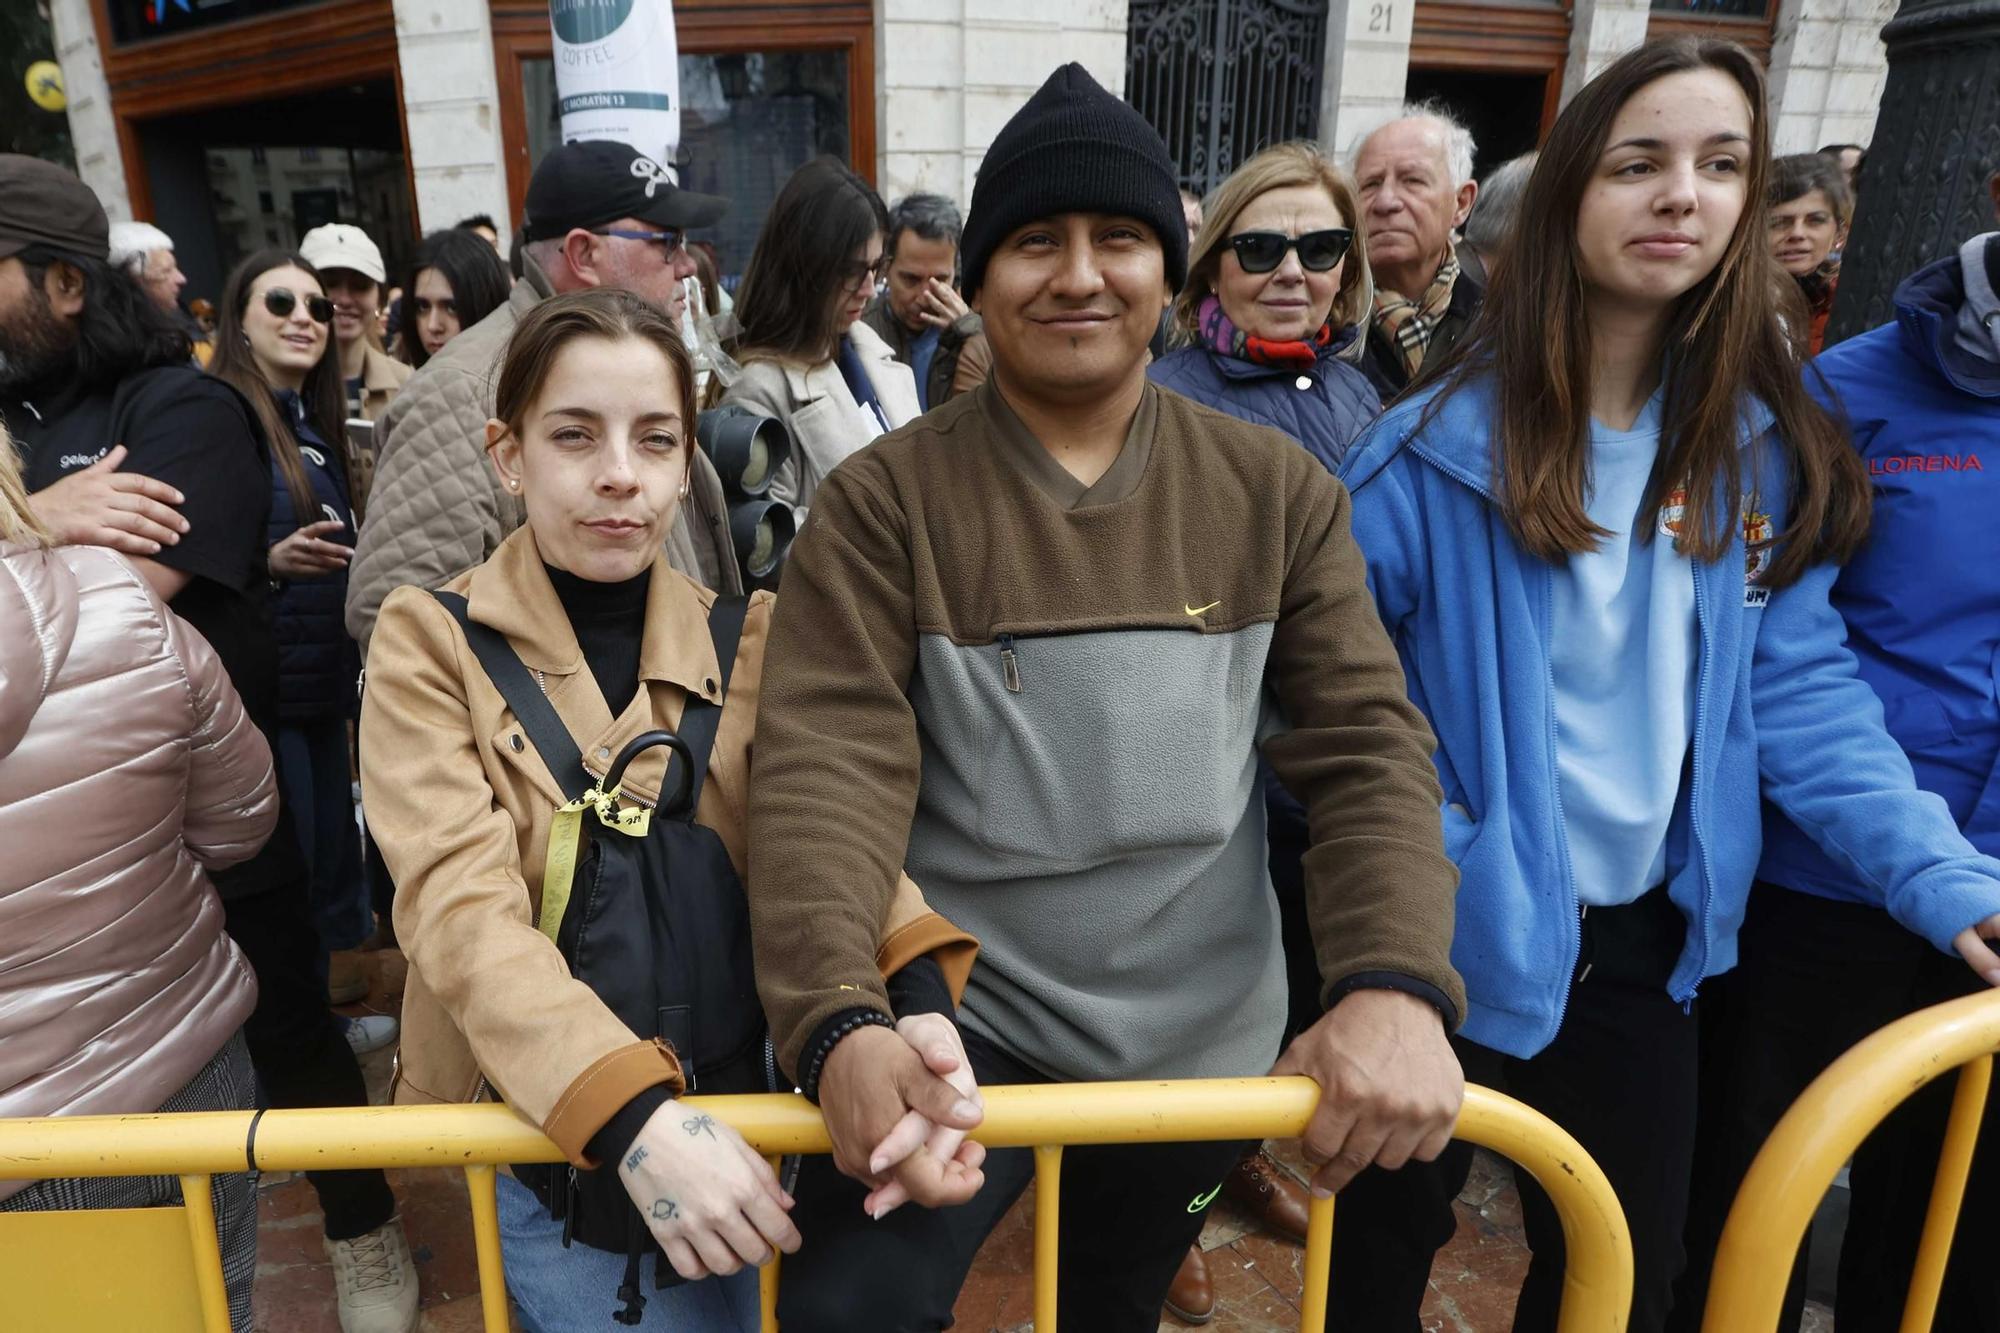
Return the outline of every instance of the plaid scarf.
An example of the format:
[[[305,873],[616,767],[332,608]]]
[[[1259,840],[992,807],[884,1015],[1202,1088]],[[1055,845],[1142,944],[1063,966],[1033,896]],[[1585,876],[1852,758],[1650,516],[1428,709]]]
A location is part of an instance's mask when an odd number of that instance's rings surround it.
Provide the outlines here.
[[[1327,322],[1307,341],[1268,340],[1244,333],[1223,313],[1219,299],[1211,294],[1199,306],[1198,325],[1202,342],[1220,354],[1258,365],[1305,370],[1313,367],[1323,352],[1334,343],[1334,329]]]
[[[1418,300],[1413,300],[1398,293],[1379,287],[1375,291],[1374,311],[1376,323],[1382,327],[1401,357],[1407,374],[1414,376],[1422,364],[1431,338],[1450,304],[1454,285],[1461,270],[1454,250],[1448,250],[1444,262]]]

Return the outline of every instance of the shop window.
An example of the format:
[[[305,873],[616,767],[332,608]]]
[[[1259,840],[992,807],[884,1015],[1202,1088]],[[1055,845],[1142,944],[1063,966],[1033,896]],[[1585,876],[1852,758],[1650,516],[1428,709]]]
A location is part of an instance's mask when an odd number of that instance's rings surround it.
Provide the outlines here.
[[[106,9],[115,41],[123,45],[231,23],[309,4],[316,0],[107,0]]]
[[[677,166],[682,187],[729,198],[732,207],[720,224],[702,234],[716,245],[725,286],[733,289],[747,263],[763,218],[789,174],[814,156],[828,153],[852,164],[848,54],[838,49],[680,55],[682,124]],[[530,57],[521,61],[530,170],[561,140],[553,60]]]

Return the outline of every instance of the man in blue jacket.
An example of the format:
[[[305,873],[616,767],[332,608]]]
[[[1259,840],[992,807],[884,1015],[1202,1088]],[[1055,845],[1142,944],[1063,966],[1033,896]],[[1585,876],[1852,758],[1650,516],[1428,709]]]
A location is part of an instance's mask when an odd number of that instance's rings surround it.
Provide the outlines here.
[[[1969,842],[1983,854],[2000,851],[2000,525],[2000,242],[1995,231],[1907,278],[1896,294],[1897,319],[1829,350],[1806,370],[1810,388],[1848,427],[1873,481],[1875,504],[1870,541],[1839,575],[1830,599],[1844,619],[1861,676],[1881,698],[1887,728],[1908,754],[1918,785],[1942,797]],[[1775,808],[1766,805],[1763,859],[1739,937],[1739,966],[1704,995],[1700,1117],[1685,1270],[1674,1309],[1674,1328],[1698,1329],[1715,1249],[1734,1191],[1771,1128],[1810,1081],[1854,1042],[1909,1012],[1980,988],[1963,964],[1892,922],[1862,885]],[[1928,1200],[1953,1079],[1937,1081],[1881,1129],[1856,1156],[1851,1175],[1852,1205],[1840,1267],[1838,1316],[1842,1333],[1896,1329]],[[2000,1251],[2000,1097],[1989,1108],[1935,1327],[1961,1333],[2000,1331],[1991,1262]],[[1781,1328],[1798,1328],[1804,1287],[1796,1273]]]

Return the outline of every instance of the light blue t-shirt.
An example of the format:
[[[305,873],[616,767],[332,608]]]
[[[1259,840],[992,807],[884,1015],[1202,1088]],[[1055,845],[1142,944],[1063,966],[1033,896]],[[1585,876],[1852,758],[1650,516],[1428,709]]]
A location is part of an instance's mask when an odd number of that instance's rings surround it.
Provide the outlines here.
[[[1665,879],[1666,839],[1693,730],[1698,642],[1690,559],[1676,552],[1668,521],[1678,514],[1641,510],[1660,442],[1663,394],[1656,393],[1627,432],[1591,423],[1591,483],[1585,506],[1592,521],[1612,534],[1594,551],[1573,556],[1555,571],[1551,645],[1562,809],[1579,901],[1589,906],[1612,906],[1632,902]]]

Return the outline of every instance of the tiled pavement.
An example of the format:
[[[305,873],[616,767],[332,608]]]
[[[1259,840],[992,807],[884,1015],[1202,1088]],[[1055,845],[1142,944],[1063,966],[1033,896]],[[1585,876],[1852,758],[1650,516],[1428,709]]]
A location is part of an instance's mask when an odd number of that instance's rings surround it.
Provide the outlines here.
[[[1457,1207],[1457,1233],[1435,1263],[1422,1323],[1425,1333],[1506,1333],[1529,1254],[1523,1243],[1517,1197],[1505,1168],[1483,1154]],[[268,1176],[261,1187],[259,1267],[255,1301],[257,1333],[338,1333],[330,1274],[322,1253],[316,1197],[303,1177]],[[474,1333],[482,1327],[463,1176],[451,1170],[391,1171],[423,1287],[423,1333]],[[1212,1333],[1276,1333],[1297,1328],[1302,1250],[1267,1235],[1225,1201],[1218,1198],[1202,1237],[1219,1297]],[[1032,1188],[983,1248],[956,1308],[958,1333],[1027,1333],[1031,1328]],[[395,1012],[400,1005],[401,955],[377,954],[377,984],[366,1003],[348,1012]],[[372,1097],[383,1099],[390,1057],[384,1052],[363,1059]],[[1833,1333],[1832,1316],[1814,1307],[1804,1333]],[[1184,1328],[1177,1320],[1162,1318],[1161,1333]]]

